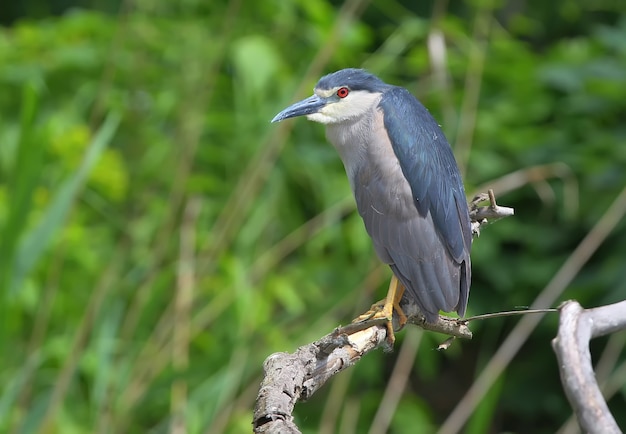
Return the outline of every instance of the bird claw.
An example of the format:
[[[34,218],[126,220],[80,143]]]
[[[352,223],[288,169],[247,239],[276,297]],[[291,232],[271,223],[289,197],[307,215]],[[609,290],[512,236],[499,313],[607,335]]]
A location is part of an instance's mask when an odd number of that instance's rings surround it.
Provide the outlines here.
[[[389,303],[387,299],[383,299],[378,302],[373,304],[369,310],[354,319],[349,327],[357,327],[359,331],[374,325],[385,325],[387,332],[387,336],[386,341],[389,348],[393,348],[395,340],[395,331],[401,330],[407,322],[407,318],[397,302],[393,301]],[[394,309],[397,315],[397,319],[398,327],[394,330]]]
[[[357,323],[366,322],[373,319],[383,319],[389,321],[391,320],[391,316],[385,315],[384,311],[386,300],[387,299],[383,299],[378,302],[373,304],[368,311],[360,315],[351,321],[353,323]]]

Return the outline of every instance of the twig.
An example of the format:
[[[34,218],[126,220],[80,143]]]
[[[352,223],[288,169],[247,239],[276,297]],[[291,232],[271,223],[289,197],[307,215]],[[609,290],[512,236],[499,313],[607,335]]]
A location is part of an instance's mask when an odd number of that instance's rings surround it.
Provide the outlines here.
[[[510,311],[497,312],[478,315],[457,320],[462,323],[466,324],[472,321],[479,320],[520,315],[535,314],[558,312],[558,309],[549,308],[547,309],[529,309]]]
[[[469,204],[470,208],[470,214],[472,231],[473,237],[478,237],[480,234],[480,229],[485,225],[502,218],[514,215],[514,208],[498,206],[495,197],[494,192],[491,188],[487,193],[481,193],[476,195]],[[477,206],[480,204],[487,201],[491,203],[487,206]]]
[[[569,401],[577,417],[583,431],[590,434],[618,434],[622,432],[617,425],[608,408],[597,383],[591,362],[591,355],[589,349],[589,343],[590,339],[612,333],[616,331],[626,329],[626,301],[593,309],[583,309],[576,301],[568,301],[560,306],[561,312],[558,335],[551,343],[557,356],[562,383]]]

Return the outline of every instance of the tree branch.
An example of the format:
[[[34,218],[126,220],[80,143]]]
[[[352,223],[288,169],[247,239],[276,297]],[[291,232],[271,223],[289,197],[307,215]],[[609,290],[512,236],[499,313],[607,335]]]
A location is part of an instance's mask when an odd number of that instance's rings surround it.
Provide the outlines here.
[[[560,306],[560,317],[558,335],[551,341],[558,360],[561,379],[565,392],[583,431],[590,434],[618,434],[622,432],[619,428],[610,412],[597,383],[591,362],[591,356],[589,348],[589,341],[593,338],[603,336],[626,328],[626,301],[621,302],[597,308],[584,310],[577,301],[568,301]]]
[[[334,375],[353,365],[369,352],[381,347],[388,349],[387,329],[383,321],[379,323],[359,331],[359,324],[351,324],[345,327],[336,329],[319,340],[299,348],[293,354],[285,353],[276,353],[268,357],[264,364],[265,376],[261,384],[254,412],[253,424],[255,433],[300,433],[293,421],[292,413],[295,405],[299,400],[307,400],[328,380]],[[418,325],[426,329],[462,338],[471,339],[472,334],[466,324],[455,319],[442,316],[433,324],[427,324],[415,304],[403,298],[401,307],[407,316],[409,323]]]

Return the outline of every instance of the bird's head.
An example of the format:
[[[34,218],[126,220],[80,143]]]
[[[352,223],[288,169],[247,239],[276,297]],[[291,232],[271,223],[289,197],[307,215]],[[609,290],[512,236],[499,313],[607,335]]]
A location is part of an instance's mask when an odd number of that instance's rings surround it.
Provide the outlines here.
[[[351,68],[338,71],[322,77],[315,86],[313,95],[288,107],[273,117],[272,122],[278,122],[289,118],[306,115],[309,120],[325,124],[340,123],[360,116],[368,110],[378,101],[381,94],[386,88],[391,87],[374,75],[364,70]]]

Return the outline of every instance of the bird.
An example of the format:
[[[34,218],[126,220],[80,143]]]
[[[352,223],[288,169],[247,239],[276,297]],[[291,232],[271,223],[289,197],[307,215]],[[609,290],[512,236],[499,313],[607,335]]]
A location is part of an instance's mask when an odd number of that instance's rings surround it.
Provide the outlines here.
[[[272,123],[304,115],[309,120],[325,125],[327,139],[336,149],[342,161],[361,217],[379,259],[390,267],[393,273],[386,297],[354,321],[382,319],[386,321],[391,343],[395,340],[392,323],[393,311],[397,313],[401,330],[408,319],[399,306],[403,296],[408,297],[417,305],[427,323],[437,322],[440,312],[457,312],[462,318],[466,311],[471,280],[471,265],[470,256],[472,237],[469,210],[461,176],[451,147],[438,123],[422,103],[405,88],[388,84],[364,69],[347,68],[325,75],[315,85],[313,95],[284,109],[272,119]]]

